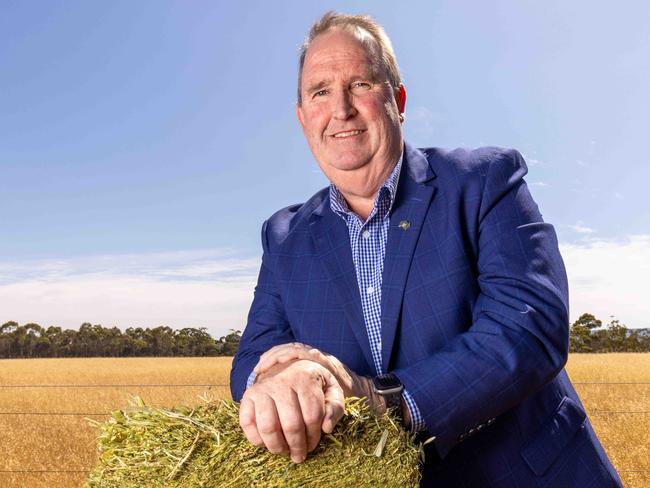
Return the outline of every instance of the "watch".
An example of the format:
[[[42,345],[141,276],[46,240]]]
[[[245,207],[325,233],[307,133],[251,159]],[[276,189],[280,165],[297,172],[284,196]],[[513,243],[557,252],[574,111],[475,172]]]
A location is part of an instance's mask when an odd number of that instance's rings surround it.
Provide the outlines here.
[[[372,377],[372,383],[374,392],[384,397],[387,409],[392,409],[395,417],[399,420],[400,424],[403,424],[402,399],[402,395],[401,394],[404,388],[398,377],[391,373]]]

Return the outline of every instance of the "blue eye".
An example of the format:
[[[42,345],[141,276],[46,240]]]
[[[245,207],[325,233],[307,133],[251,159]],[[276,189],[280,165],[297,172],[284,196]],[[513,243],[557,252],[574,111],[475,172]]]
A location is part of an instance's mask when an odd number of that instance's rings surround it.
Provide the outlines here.
[[[352,85],[351,90],[355,93],[360,93],[365,92],[371,89],[372,88],[371,84],[366,81],[355,81]]]
[[[327,90],[320,90],[316,92],[315,92],[313,96],[313,98],[319,97],[324,95],[327,94]]]

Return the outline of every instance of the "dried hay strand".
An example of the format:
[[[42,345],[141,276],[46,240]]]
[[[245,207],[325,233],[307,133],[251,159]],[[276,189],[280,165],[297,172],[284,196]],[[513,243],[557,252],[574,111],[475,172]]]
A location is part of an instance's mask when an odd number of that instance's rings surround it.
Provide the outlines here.
[[[88,421],[100,428],[98,443],[100,459],[87,480],[87,488],[172,487],[270,487],[275,488],[310,487],[418,487],[420,478],[419,463],[422,457],[422,446],[416,443],[414,434],[406,432],[388,415],[377,417],[370,412],[364,399],[351,398],[346,400],[345,414],[332,434],[324,434],[317,448],[300,464],[293,464],[288,457],[272,454],[265,448],[255,447],[247,440],[239,426],[238,405],[231,401],[221,401],[190,409],[186,408],[166,409],[148,406],[136,396],[128,409],[114,412],[107,422]]]

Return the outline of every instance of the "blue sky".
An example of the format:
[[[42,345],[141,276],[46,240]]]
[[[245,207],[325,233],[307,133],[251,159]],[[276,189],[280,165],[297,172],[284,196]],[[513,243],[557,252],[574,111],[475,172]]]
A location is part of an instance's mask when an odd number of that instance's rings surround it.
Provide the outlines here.
[[[393,42],[408,94],[404,136],[414,145],[443,147],[497,145],[519,148],[529,162],[528,182],[546,220],[555,225],[570,278],[572,318],[588,310],[606,322],[612,314],[630,326],[649,326],[650,216],[647,187],[650,171],[644,146],[650,123],[650,4],[643,2],[544,1],[420,1],[397,7],[395,2],[299,2],[117,1],[17,2],[0,0],[0,227],[0,319],[76,327],[84,321],[124,327],[135,325],[205,326],[216,335],[244,325],[260,258],[259,228],[264,219],[283,206],[303,201],[327,183],[313,160],[295,117],[296,51],[311,23],[327,9],[371,14],[384,25]]]

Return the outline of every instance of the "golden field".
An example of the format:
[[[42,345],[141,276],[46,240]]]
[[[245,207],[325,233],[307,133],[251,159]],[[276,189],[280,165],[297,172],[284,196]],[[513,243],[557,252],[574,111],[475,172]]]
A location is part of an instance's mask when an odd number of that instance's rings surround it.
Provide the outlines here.
[[[106,412],[125,407],[132,395],[140,395],[150,404],[163,406],[192,405],[200,402],[200,394],[212,399],[231,397],[227,386],[231,358],[92,358],[74,359],[0,360],[0,487],[53,487],[82,486],[87,470],[96,462],[95,429],[89,426],[86,418],[103,419]],[[567,369],[581,397],[596,431],[627,488],[650,487],[650,354],[598,354],[570,355]],[[579,384],[599,382],[645,382],[645,385],[605,384]],[[212,387],[196,386],[169,387],[164,385],[189,385],[225,385]],[[159,386],[114,386],[125,385],[163,385]],[[67,413],[83,415],[59,415]]]

